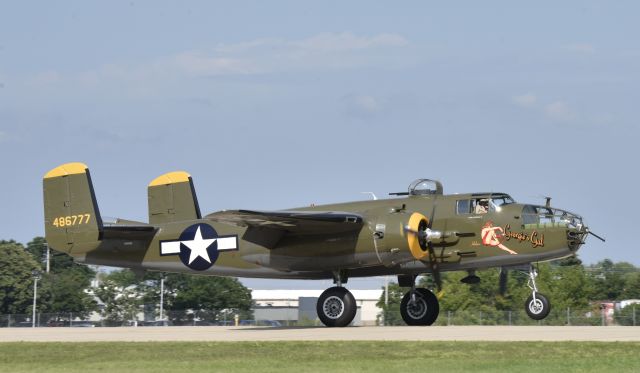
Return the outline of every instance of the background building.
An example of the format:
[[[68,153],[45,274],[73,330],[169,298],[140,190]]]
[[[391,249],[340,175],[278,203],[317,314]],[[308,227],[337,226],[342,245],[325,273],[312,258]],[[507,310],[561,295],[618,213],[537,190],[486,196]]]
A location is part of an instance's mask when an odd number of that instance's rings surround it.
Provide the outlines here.
[[[283,325],[287,325],[293,323],[300,325],[308,324],[313,325],[320,323],[316,314],[316,303],[323,290],[252,290],[252,298],[254,302],[254,317],[256,321],[263,320],[271,320],[278,321]],[[377,316],[382,310],[376,306],[382,294],[382,289],[374,290],[350,290],[355,298],[358,309],[352,325],[375,325]]]

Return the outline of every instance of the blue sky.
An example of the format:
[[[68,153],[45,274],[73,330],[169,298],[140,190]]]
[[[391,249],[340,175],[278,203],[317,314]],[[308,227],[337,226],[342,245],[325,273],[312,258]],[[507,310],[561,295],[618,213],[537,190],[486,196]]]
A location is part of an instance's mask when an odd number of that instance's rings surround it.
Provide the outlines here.
[[[65,1],[41,2],[23,1],[0,4],[0,163],[2,169],[0,237],[24,242],[43,234],[41,176],[49,169],[63,162],[82,161],[90,166],[102,215],[146,220],[146,183],[164,172],[183,169],[193,174],[202,209],[207,212],[228,208],[274,209],[367,198],[360,191],[386,192],[403,190],[416,177],[442,179],[446,192],[507,191],[519,201],[542,203],[541,195],[552,195],[554,205],[581,213],[594,231],[607,237],[606,245],[591,239],[579,254],[587,264],[606,258],[640,264],[636,241],[638,169],[640,50],[637,2],[576,1],[517,4],[508,1],[468,2],[258,2]]]

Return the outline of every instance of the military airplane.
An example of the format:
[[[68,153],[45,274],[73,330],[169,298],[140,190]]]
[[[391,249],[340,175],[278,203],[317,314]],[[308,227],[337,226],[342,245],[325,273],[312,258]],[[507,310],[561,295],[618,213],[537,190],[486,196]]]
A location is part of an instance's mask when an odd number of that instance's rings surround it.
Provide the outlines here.
[[[53,249],[69,254],[79,263],[132,268],[138,271],[180,272],[219,276],[290,279],[333,279],[335,286],[323,291],[317,302],[318,317],[328,327],[343,327],[349,325],[356,315],[357,307],[354,297],[343,285],[352,277],[396,275],[400,286],[409,288],[401,303],[401,316],[408,325],[432,325],[439,314],[438,297],[429,289],[416,287],[416,276],[430,273],[437,289],[441,289],[441,273],[447,271],[469,271],[463,282],[477,283],[476,270],[491,267],[526,268],[532,293],[525,302],[525,310],[531,318],[539,320],[547,316],[550,310],[549,300],[537,290],[534,263],[572,256],[584,243],[589,234],[602,238],[589,231],[580,215],[546,205],[519,204],[506,193],[477,193],[445,195],[440,181],[420,179],[410,184],[407,192],[391,193],[393,198],[297,208],[277,211],[225,210],[202,216],[191,176],[183,171],[166,173],[151,181],[148,187],[148,223],[120,219],[106,220],[100,215],[88,167],[81,163],[67,163],[49,171],[43,179],[46,240]]]

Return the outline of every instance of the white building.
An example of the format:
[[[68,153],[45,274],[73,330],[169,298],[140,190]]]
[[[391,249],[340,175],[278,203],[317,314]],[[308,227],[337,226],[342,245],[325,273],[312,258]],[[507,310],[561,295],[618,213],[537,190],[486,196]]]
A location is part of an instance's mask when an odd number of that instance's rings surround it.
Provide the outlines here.
[[[252,298],[255,304],[254,311],[254,316],[256,320],[275,320],[280,322],[285,325],[291,322],[297,322],[303,317],[315,322],[317,318],[315,311],[315,307],[317,299],[324,290],[252,290]],[[382,310],[376,306],[376,305],[383,293],[382,289],[370,290],[350,290],[356,300],[358,310],[353,325],[375,325],[377,316]]]

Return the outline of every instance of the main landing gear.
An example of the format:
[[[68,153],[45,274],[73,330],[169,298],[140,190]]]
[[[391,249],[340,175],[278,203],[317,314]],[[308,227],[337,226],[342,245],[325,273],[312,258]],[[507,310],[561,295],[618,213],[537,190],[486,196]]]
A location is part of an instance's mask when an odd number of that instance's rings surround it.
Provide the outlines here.
[[[357,305],[354,296],[345,288],[338,286],[325,290],[318,299],[316,308],[319,319],[321,320],[323,324],[329,327],[344,327],[349,325],[355,317],[357,309]]]
[[[401,302],[400,309],[401,315],[406,324],[412,326],[428,326],[433,324],[437,319],[439,312],[439,303],[437,298],[430,290],[423,288],[415,288],[406,293]]]
[[[400,305],[400,312],[403,319],[407,325],[414,326],[425,326],[432,325],[437,319],[439,312],[439,303],[437,297],[429,290],[425,288],[415,288],[415,276],[401,276],[398,276],[400,286],[410,286],[411,288],[404,296]]]
[[[355,317],[357,310],[357,305],[354,296],[346,288],[342,287],[342,283],[347,281],[347,277],[344,273],[338,272],[334,274],[334,281],[337,286],[329,288],[322,293],[318,299],[316,307],[317,314],[322,323],[328,327],[344,327],[349,325]]]
[[[532,290],[532,294],[527,299],[525,303],[525,310],[528,316],[532,319],[537,320],[541,320],[545,318],[549,314],[551,307],[550,303],[546,297],[542,294],[538,292],[535,280],[537,276],[537,272],[532,265],[529,270],[529,274],[528,287]]]

